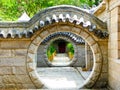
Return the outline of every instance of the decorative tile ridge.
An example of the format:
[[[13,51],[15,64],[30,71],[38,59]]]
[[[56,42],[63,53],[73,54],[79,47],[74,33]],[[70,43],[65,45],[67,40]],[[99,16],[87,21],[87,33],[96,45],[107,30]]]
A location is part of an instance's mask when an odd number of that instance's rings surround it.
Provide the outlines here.
[[[70,16],[70,14],[62,14],[62,13],[58,15],[53,14],[53,15],[49,17],[45,17],[45,20],[39,20],[38,24],[34,25],[34,27],[30,29],[28,28],[30,30],[23,30],[22,32],[18,30],[13,29],[8,31],[8,32],[3,31],[5,30],[0,30],[0,38],[30,38],[34,35],[33,34],[39,30],[41,30],[41,28],[43,28],[49,25],[51,25],[55,23],[71,23],[71,24],[79,26],[79,25],[83,27],[83,28],[87,28],[89,32],[91,32],[97,36],[97,37],[102,38],[106,38],[108,37],[108,33],[105,29],[104,31],[97,28],[97,27],[98,26],[90,21],[85,21],[84,17],[77,18],[79,17],[76,15]]]
[[[69,32],[57,32],[55,33],[54,33],[45,38],[42,42],[42,44],[44,44],[48,42],[52,39],[56,38],[57,37],[67,37],[68,38],[77,44],[85,44],[85,42],[81,37]]]
[[[64,14],[65,14],[69,13],[70,15],[74,14],[78,16],[79,17],[84,16],[87,21],[87,19],[92,21],[93,22],[97,20],[97,22],[100,22],[98,23],[97,24],[99,27],[104,26],[104,28],[106,28],[106,25],[105,27],[102,21],[101,23],[101,20],[97,19],[97,17],[93,16],[90,12],[86,12],[86,10],[79,7],[68,5],[58,5],[60,6],[56,6],[50,7],[46,9],[42,10],[36,14],[27,22],[0,22],[0,28],[19,28],[17,27],[22,28],[28,28],[35,24],[37,21],[42,20],[43,20],[43,18],[48,16],[48,17],[52,15],[53,13],[57,15],[61,13]]]

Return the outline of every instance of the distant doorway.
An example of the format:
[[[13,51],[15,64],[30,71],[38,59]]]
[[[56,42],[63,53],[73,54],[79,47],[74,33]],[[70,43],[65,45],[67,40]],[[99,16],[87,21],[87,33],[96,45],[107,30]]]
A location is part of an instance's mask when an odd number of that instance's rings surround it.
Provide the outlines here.
[[[59,51],[57,52],[61,53],[65,53],[66,51],[66,43],[64,42],[59,42],[58,45],[58,49]]]
[[[47,50],[47,55],[49,63],[53,65],[51,66],[66,66],[71,64],[73,60],[72,60],[74,56],[74,48],[71,42],[67,41],[63,39],[60,38],[52,42],[51,43],[48,47]]]

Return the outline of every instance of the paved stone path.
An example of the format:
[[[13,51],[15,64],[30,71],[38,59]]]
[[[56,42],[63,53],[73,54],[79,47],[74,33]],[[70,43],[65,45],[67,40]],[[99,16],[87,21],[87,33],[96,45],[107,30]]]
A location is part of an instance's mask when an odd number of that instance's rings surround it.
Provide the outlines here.
[[[78,90],[80,86],[84,83],[85,79],[84,75],[83,77],[82,75],[86,74],[85,72],[81,74],[82,71],[78,71],[78,68],[70,67],[45,67],[43,68],[38,68],[37,70],[42,81],[46,87],[43,87],[46,89],[47,88],[51,90],[55,89],[56,90],[56,89],[59,90]],[[88,72],[87,74],[88,75]]]
[[[62,53],[62,55],[60,52],[59,54],[55,54],[57,55],[55,56],[53,61],[51,63],[56,66],[65,66],[69,64],[71,62],[69,58],[66,53]]]

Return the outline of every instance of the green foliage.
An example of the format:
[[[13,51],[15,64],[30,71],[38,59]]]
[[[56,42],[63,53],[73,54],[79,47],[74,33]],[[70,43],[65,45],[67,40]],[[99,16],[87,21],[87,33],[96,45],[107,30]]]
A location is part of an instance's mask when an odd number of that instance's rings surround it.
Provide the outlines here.
[[[74,53],[74,48],[72,44],[73,43],[68,43],[67,45],[68,51],[72,53],[73,55]]]
[[[48,48],[47,50],[47,54],[48,58],[56,51],[55,47],[51,44]]]
[[[51,7],[52,6],[65,4],[68,5],[72,5],[80,7],[81,5],[86,4],[90,6],[90,8],[93,4],[98,5],[100,0],[0,0],[0,19],[5,20],[11,20],[13,21],[18,19],[18,17],[20,17],[23,12],[26,11],[29,16],[32,17],[34,17],[32,16],[38,12],[38,11],[48,7]]]

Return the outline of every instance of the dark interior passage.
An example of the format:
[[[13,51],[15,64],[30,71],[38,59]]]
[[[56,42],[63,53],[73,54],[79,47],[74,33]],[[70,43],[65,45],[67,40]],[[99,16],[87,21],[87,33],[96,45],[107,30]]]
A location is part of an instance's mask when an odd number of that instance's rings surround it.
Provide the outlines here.
[[[60,42],[58,43],[59,53],[65,53],[66,51],[66,43],[64,42]]]

